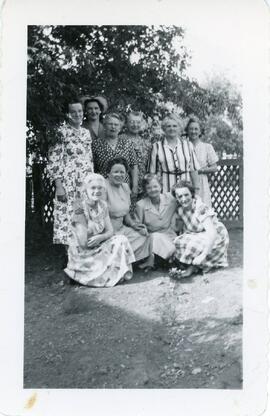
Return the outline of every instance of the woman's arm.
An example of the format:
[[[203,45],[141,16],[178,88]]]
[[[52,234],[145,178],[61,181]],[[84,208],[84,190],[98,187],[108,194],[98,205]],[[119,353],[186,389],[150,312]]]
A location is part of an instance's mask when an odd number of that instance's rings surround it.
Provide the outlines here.
[[[198,173],[201,174],[205,174],[212,173],[216,172],[218,167],[216,163],[213,164],[199,169]]]
[[[196,193],[198,193],[200,189],[200,187],[199,176],[198,171],[191,171],[190,174],[191,180],[194,187],[196,191]]]
[[[138,177],[139,169],[138,171],[138,166],[136,163],[131,169],[132,188],[132,193],[133,195],[137,195],[138,193]]]
[[[105,220],[104,219],[105,223],[104,231],[100,234],[95,235],[90,237],[87,244],[89,248],[93,248],[99,244],[107,240],[113,236],[113,228],[110,220],[109,215],[106,215]]]
[[[148,233],[147,229],[145,225],[132,219],[129,213],[124,217],[124,222],[127,226],[132,228],[136,231],[143,235],[148,235]]]
[[[211,217],[208,217],[204,220],[203,225],[204,225],[207,237],[207,243],[203,252],[193,260],[193,264],[196,265],[200,265],[211,251],[214,245],[217,236],[217,232],[212,219]]]

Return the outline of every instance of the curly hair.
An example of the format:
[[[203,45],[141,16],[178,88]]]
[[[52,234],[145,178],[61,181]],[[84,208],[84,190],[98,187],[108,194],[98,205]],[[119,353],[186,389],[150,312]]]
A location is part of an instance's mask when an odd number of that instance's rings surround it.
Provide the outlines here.
[[[129,171],[129,167],[127,162],[125,158],[119,156],[109,160],[107,163],[106,169],[107,173],[111,173],[110,172],[113,166],[118,164],[124,166],[127,172]]]
[[[195,197],[195,193],[196,189],[191,183],[192,182],[186,181],[179,181],[173,186],[171,190],[171,194],[175,197],[176,197],[176,192],[175,194],[176,189],[187,188],[190,192],[193,199]]]
[[[143,177],[142,182],[142,184],[143,192],[146,193],[146,187],[152,180],[156,180],[162,188],[161,183],[159,178],[156,174],[152,173],[148,173]]]

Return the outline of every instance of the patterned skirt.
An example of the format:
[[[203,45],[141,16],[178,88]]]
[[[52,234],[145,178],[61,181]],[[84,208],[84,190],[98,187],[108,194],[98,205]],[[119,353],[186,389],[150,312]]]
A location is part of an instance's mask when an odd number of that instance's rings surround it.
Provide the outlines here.
[[[68,252],[68,263],[67,268],[63,271],[71,278],[83,285],[94,287],[110,287],[114,286],[119,282],[123,280],[128,280],[132,278],[132,264],[135,260],[133,252],[128,240],[125,236],[120,235],[118,236],[114,236],[100,244],[98,247],[92,249],[78,247],[75,235],[71,240]]]
[[[208,243],[208,237],[205,231],[204,232],[192,233],[185,233],[178,237],[174,240],[176,251],[174,257],[182,263],[190,265],[193,261],[193,259],[202,253]],[[204,262],[199,266],[204,272],[208,272],[211,268],[228,267],[227,253],[229,242],[229,236],[227,230],[223,224],[219,223],[217,227],[217,234],[216,240],[213,247],[211,251],[207,256]]]

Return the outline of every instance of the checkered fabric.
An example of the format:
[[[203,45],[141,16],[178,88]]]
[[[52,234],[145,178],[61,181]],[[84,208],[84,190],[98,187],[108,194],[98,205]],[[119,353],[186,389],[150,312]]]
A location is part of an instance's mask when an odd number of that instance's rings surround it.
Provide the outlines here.
[[[204,220],[208,217],[212,217],[212,219],[217,231],[217,238],[211,251],[206,258],[204,263],[200,266],[204,272],[206,272],[213,268],[222,267],[228,267],[227,254],[229,239],[228,232],[223,224],[217,220],[216,216],[213,210],[209,208],[198,199],[193,200],[193,206],[191,211],[185,212],[181,207],[178,209],[178,213],[184,224],[184,233],[175,239],[175,245],[176,249],[175,256],[181,263],[188,264],[192,264],[194,258],[201,254],[207,244],[208,238],[204,226]]]

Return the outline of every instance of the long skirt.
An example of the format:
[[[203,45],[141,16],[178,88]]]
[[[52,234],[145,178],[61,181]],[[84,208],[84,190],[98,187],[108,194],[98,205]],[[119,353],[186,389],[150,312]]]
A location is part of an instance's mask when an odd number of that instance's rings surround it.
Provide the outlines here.
[[[208,237],[205,231],[201,232],[193,233],[185,233],[175,239],[175,248],[176,246],[175,258],[182,263],[190,265],[193,261],[193,259],[202,253],[208,243]],[[227,231],[224,225],[220,223],[217,228],[217,237],[213,247],[211,251],[207,256],[204,262],[199,267],[205,272],[206,272],[213,268],[226,267],[228,266],[227,256],[227,252],[229,243],[229,236]]]
[[[119,282],[123,280],[129,280],[132,276],[132,264],[135,260],[133,252],[128,240],[125,236],[121,235],[118,236],[114,236],[100,244],[98,247],[92,249],[88,248],[82,248],[73,240],[69,246],[68,255],[68,264],[65,273],[71,278],[83,285],[94,287],[110,287],[114,286]]]
[[[120,229],[119,230],[115,230],[115,234],[118,235],[124,235],[128,240],[134,253],[135,258],[136,262],[146,258],[151,255],[152,250],[151,247],[151,240],[149,234],[148,236],[144,236],[142,235],[138,232],[133,229],[133,228],[122,225]]]
[[[153,232],[150,234],[152,241],[152,253],[157,255],[165,260],[170,258],[174,253],[175,252],[175,248],[174,241],[177,235],[176,234],[173,230],[164,230],[166,231]]]

